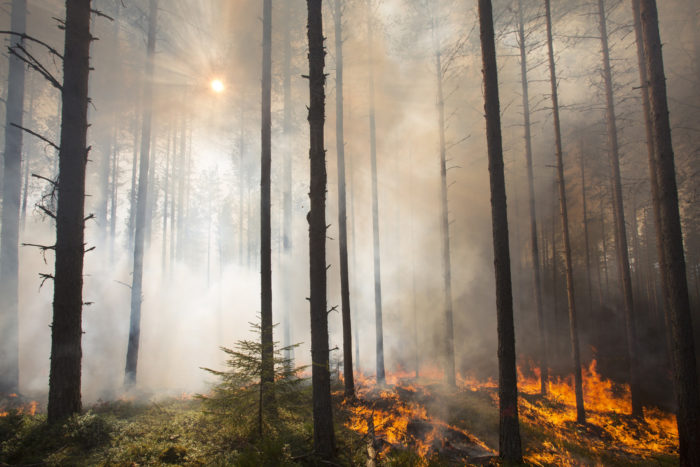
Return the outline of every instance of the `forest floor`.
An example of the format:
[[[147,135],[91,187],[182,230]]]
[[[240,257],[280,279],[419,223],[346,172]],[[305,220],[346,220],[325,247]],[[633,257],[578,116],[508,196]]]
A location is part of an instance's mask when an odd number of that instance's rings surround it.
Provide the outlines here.
[[[47,426],[44,413],[30,414],[26,408],[0,411],[0,465],[90,465],[119,466],[155,465],[228,465],[251,466],[323,465],[312,454],[312,425],[310,409],[296,408],[293,413],[280,409],[281,422],[273,434],[259,439],[241,417],[231,416],[230,423],[224,423],[208,414],[200,398],[184,395],[141,402],[127,399],[95,404],[60,426]],[[337,465],[368,465],[368,459],[374,456],[377,465],[400,466],[499,465],[494,455],[498,447],[498,416],[495,385],[462,383],[456,388],[449,388],[434,381],[405,380],[380,388],[361,378],[358,382],[358,400],[343,401],[340,383],[334,388],[336,434],[338,453]],[[524,457],[529,465],[677,465],[676,437],[651,412],[645,423],[616,412],[589,411],[589,424],[582,426],[574,423],[571,408],[557,395],[546,397],[525,394],[521,395],[520,412]],[[310,388],[306,387],[306,399],[310,399]]]

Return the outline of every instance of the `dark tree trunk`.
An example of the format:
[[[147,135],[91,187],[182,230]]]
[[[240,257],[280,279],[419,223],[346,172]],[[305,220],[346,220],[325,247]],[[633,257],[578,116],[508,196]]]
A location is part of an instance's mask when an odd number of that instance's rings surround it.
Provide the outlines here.
[[[148,31],[146,75],[148,82],[145,86],[143,99],[144,105],[142,123],[138,190],[136,205],[133,268],[131,295],[131,305],[130,322],[125,371],[125,386],[131,386],[136,382],[136,378],[140,337],[144,249],[145,243],[146,212],[148,193],[149,168],[152,116],[152,80],[154,69],[156,38],[158,0],[149,0],[149,24]]]
[[[339,250],[340,269],[343,342],[344,381],[346,398],[354,398],[355,394],[353,368],[351,311],[350,304],[347,236],[346,191],[344,147],[343,108],[343,76],[342,15],[343,1],[335,0],[334,5],[336,67],[336,137],[338,176],[338,211],[339,233]]]
[[[443,281],[443,285],[445,313],[445,373],[447,384],[456,386],[454,343],[453,317],[451,279],[451,270],[448,199],[447,188],[446,147],[445,138],[445,105],[443,93],[443,74],[441,56],[441,48],[438,37],[436,13],[432,19],[431,28],[435,53],[436,76],[437,82],[437,99],[439,134],[441,190],[440,196],[441,202],[440,210]]]
[[[138,160],[138,154],[140,138],[139,123],[139,118],[142,122],[143,118],[141,114],[141,105],[139,104],[135,112],[135,116],[133,120],[133,144],[132,161],[131,184],[129,210],[129,216],[127,228],[128,232],[128,247],[129,251],[133,250],[135,220],[136,216],[137,192]],[[141,89],[139,103],[143,97],[143,89]]]
[[[662,269],[665,305],[672,336],[672,358],[674,370],[674,382],[677,404],[677,418],[680,446],[679,453],[681,466],[700,466],[700,398],[687,279],[675,173],[674,161],[665,78],[656,4],[655,0],[640,0],[640,14],[645,57],[654,145],[654,165],[658,192],[654,202],[658,204],[659,216],[656,220],[660,234],[659,241],[663,259]]]
[[[2,191],[2,224],[0,234],[0,393],[17,393],[19,384],[19,351],[18,344],[19,322],[18,299],[18,278],[19,218],[21,187],[21,169],[22,131],[11,124],[23,126],[23,115],[25,84],[25,71],[23,61],[10,54],[5,123],[5,143]],[[11,31],[18,33],[26,33],[27,0],[12,0]],[[10,47],[23,46],[24,42],[20,36],[12,35],[10,39]]]
[[[263,46],[262,79],[261,176],[260,215],[261,300],[261,334],[262,354],[261,385],[263,393],[262,401],[267,410],[273,402],[272,384],[274,380],[272,299],[271,246],[271,76],[272,60],[271,56],[272,46],[272,0],[263,0]]]
[[[373,251],[375,306],[376,340],[376,374],[377,384],[384,384],[385,380],[382,303],[379,224],[377,165],[375,101],[373,51],[373,27],[372,0],[367,0],[367,15],[369,58],[369,72],[370,76],[369,91],[369,121],[372,188]]]
[[[82,287],[83,283],[85,178],[88,150],[86,142],[88,125],[87,121],[89,65],[89,51],[92,38],[90,31],[91,0],[67,0],[66,5],[65,38],[62,97],[63,102],[59,158],[58,197],[56,219],[56,233],[53,314],[48,406],[48,423],[55,423],[81,410],[81,389]]]
[[[636,417],[643,417],[637,356],[637,337],[632,285],[629,262],[628,244],[624,213],[622,187],[619,163],[619,152],[616,121],[614,106],[612,75],[610,63],[604,0],[598,0],[599,18],[599,25],[601,36],[601,46],[603,58],[603,71],[606,99],[606,118],[611,169],[612,195],[612,200],[615,224],[615,233],[618,262],[618,269],[622,290],[626,328],[627,346],[632,409],[632,414]]]
[[[583,215],[582,224],[584,232],[585,259],[586,269],[587,301],[587,320],[583,322],[589,325],[592,323],[592,303],[593,305],[590,251],[590,242],[588,224],[587,199],[585,161],[583,143],[581,143],[579,160],[581,180],[582,210]],[[591,331],[590,327],[583,326],[585,330]]]
[[[20,228],[22,233],[24,233],[26,222],[30,174],[31,158],[32,150],[29,144],[27,144],[24,149],[25,155],[23,163],[23,184],[20,217]],[[32,127],[34,123],[33,120],[34,99],[36,92],[31,78],[30,76],[29,85],[29,104],[27,112],[27,126]]]
[[[502,143],[496,53],[491,0],[478,0],[483,65],[486,130],[489,164],[496,292],[498,340],[499,378],[499,413],[500,417],[499,440],[499,456],[507,462],[522,463],[521,439],[519,431],[515,339],[513,316],[513,302],[511,278],[507,206]]]
[[[314,437],[314,450],[322,459],[329,460],[335,457],[335,441],[333,425],[332,403],[330,391],[329,348],[326,279],[326,225],[325,213],[327,181],[324,141],[325,101],[325,76],[324,72],[325,58],[321,0],[307,0],[308,14],[309,80],[310,100],[308,118],[310,129],[310,210],[308,214],[310,266],[310,306]]]
[[[539,260],[539,250],[537,234],[536,205],[534,186],[533,157],[531,143],[531,132],[527,67],[527,57],[522,0],[518,1],[519,20],[518,29],[521,64],[521,78],[523,94],[523,107],[525,134],[525,152],[527,168],[528,182],[529,207],[532,262],[534,286],[534,297],[539,334],[540,391],[542,395],[547,395],[548,367],[546,344],[546,336],[542,298],[541,271]]]
[[[585,416],[582,385],[582,378],[574,287],[573,268],[569,231],[565,181],[564,174],[563,157],[556,76],[552,36],[552,28],[550,0],[545,0],[550,77],[552,96],[555,138],[555,146],[560,208],[565,258],[565,264],[571,347],[571,354],[573,362],[574,383],[577,411],[577,423],[585,424]]]
[[[353,197],[354,189],[354,173],[352,163],[353,158],[351,156],[348,160],[348,170],[350,173],[349,196],[350,200],[351,237],[352,241],[351,247],[352,255],[352,262],[353,280],[349,281],[349,282],[356,285],[357,274],[356,276],[357,266],[356,231],[355,228],[355,214],[354,209],[355,201]],[[359,331],[357,316],[358,316],[357,308],[355,308],[353,322],[355,323],[354,330],[354,338],[355,350],[354,367],[359,373],[360,369],[360,354]]]

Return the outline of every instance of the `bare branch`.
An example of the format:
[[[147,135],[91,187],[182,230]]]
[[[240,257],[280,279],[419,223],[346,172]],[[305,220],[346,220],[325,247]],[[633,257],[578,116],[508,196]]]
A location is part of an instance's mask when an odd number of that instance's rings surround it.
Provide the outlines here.
[[[24,40],[30,41],[41,45],[48,49],[49,53],[63,60],[64,57],[59,53],[56,49],[42,41],[35,38],[24,33],[19,33],[12,31],[0,30],[0,34],[7,34],[11,35],[20,36]]]
[[[48,139],[37,133],[29,129],[11,122],[10,125],[15,127],[28,133],[40,139],[48,144],[57,150],[60,150],[59,146],[58,146],[54,143]]]

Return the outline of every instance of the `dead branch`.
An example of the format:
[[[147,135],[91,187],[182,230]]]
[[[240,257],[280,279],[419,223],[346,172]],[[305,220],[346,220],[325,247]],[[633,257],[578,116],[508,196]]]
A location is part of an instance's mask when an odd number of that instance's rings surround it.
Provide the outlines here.
[[[8,48],[9,53],[15,56],[26,64],[31,68],[38,72],[55,87],[60,90],[62,90],[62,86],[54,76],[36,59],[21,46],[18,45],[13,47]],[[21,55],[15,49],[21,50],[26,56]]]
[[[56,214],[51,211],[45,207],[39,204],[37,204],[36,207],[41,210],[45,214],[55,220],[56,220]]]
[[[37,133],[29,129],[11,122],[10,125],[15,127],[28,133],[36,137],[45,142],[57,150],[60,150],[59,146],[58,146],[54,143],[48,139]]]
[[[56,49],[42,41],[26,34],[27,33],[19,33],[12,31],[0,30],[0,34],[6,34],[18,36],[25,40],[33,42],[43,46],[49,51],[49,53],[56,56],[62,60],[64,58]]]
[[[39,289],[41,289],[46,281],[50,279],[53,280],[55,279],[53,275],[49,274],[40,273],[39,275],[42,279],[41,283],[40,284]]]
[[[107,19],[111,21],[114,21],[114,18],[106,14],[99,10],[93,9],[92,8],[90,12],[99,17],[102,17]]]
[[[58,185],[58,182],[56,181],[40,175],[32,173],[31,176],[38,179],[43,180],[50,183],[51,184],[55,187]]]

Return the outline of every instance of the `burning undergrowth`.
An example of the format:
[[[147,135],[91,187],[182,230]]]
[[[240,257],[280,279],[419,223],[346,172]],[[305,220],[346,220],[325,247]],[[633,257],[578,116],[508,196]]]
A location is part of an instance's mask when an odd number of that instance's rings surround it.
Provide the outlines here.
[[[357,400],[343,402],[346,428],[365,436],[368,456],[389,460],[394,452],[411,451],[419,456],[419,464],[425,465],[437,457],[445,465],[486,464],[495,460],[498,442],[497,382],[462,376],[458,380],[458,388],[451,389],[442,384],[444,379],[438,370],[421,371],[418,380],[413,373],[401,371],[387,375],[388,385],[378,387],[373,379],[356,376]],[[524,457],[532,465],[620,465],[653,463],[673,465],[677,460],[678,435],[674,416],[656,408],[645,408],[643,420],[632,417],[629,388],[605,379],[599,374],[594,360],[583,372],[587,424],[576,424],[575,394],[569,378],[554,379],[549,383],[547,397],[539,394],[539,371],[533,368],[527,376],[519,370],[519,404]]]

